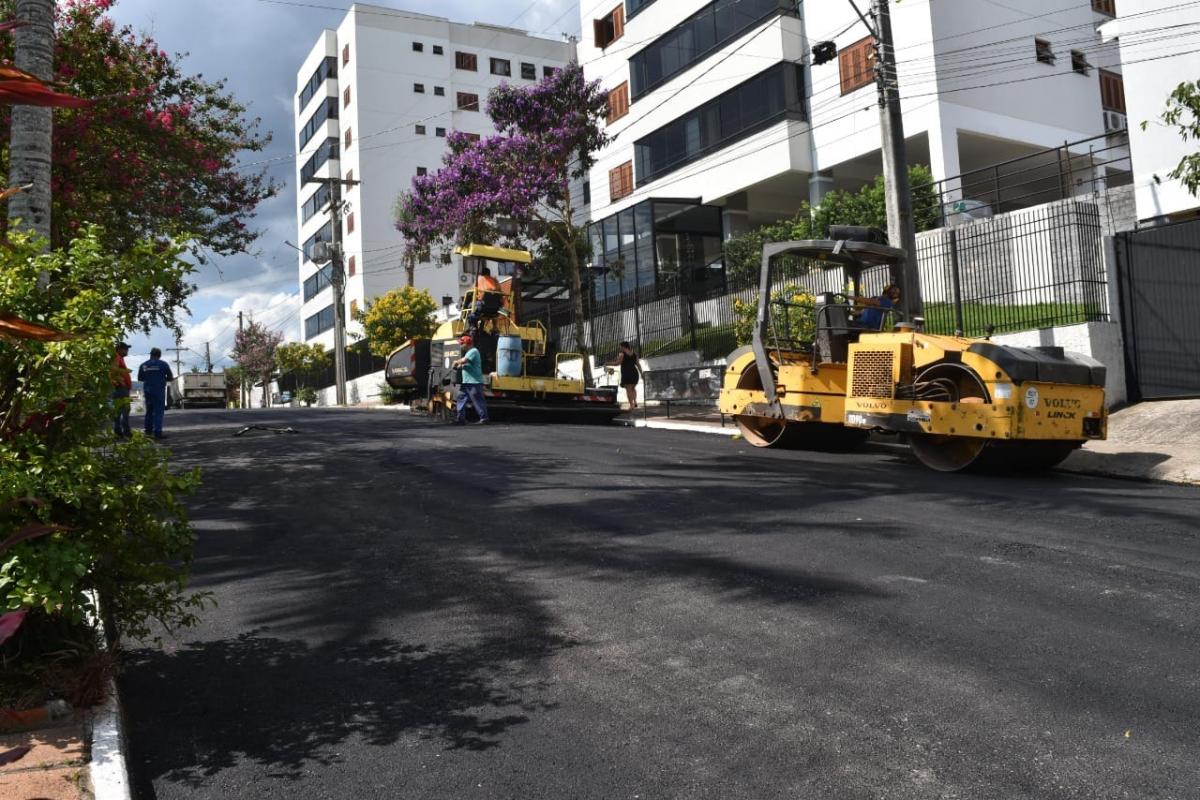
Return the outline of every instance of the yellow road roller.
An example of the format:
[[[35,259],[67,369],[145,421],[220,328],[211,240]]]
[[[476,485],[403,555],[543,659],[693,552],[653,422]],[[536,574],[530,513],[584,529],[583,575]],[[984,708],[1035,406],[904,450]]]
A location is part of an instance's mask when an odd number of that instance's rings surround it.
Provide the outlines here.
[[[747,442],[760,447],[789,445],[824,449],[853,447],[874,431],[901,435],[920,462],[937,471],[952,472],[984,467],[1043,469],[1056,465],[1086,441],[1106,438],[1105,367],[1090,357],[1065,353],[1060,347],[1015,347],[980,339],[923,333],[921,318],[906,319],[896,308],[875,317],[891,318],[892,325],[864,324],[866,306],[860,297],[863,272],[885,266],[894,277],[908,267],[905,252],[879,243],[878,232],[834,228],[834,239],[771,243],[763,247],[758,305],[751,344],[730,354],[719,405],[722,412],[733,416]],[[823,284],[844,287],[842,292],[779,293],[789,282],[779,277],[778,263],[785,258],[813,276],[825,272]]]

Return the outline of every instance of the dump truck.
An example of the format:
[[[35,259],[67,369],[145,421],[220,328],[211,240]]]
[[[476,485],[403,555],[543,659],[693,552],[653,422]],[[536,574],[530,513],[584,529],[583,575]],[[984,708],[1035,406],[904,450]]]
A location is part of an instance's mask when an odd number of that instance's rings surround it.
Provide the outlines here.
[[[757,312],[751,343],[730,354],[719,403],[722,412],[733,416],[747,442],[759,447],[791,446],[846,449],[864,441],[872,431],[901,436],[921,463],[942,473],[989,467],[1040,469],[1054,466],[1087,441],[1106,438],[1105,367],[1092,358],[1055,347],[1016,347],[982,339],[924,333],[922,320],[891,309],[892,325],[873,329],[863,325],[862,282],[864,271],[884,267],[902,285],[903,270],[912,268],[904,251],[882,244],[879,231],[834,226],[831,239],[773,243],[763,246]],[[847,288],[842,292],[818,292],[810,296],[780,296],[779,262],[785,257],[813,272],[839,270],[835,284]]]
[[[471,283],[486,269],[498,279],[499,291],[467,290],[461,301],[462,317],[443,322],[430,338],[410,340],[387,356],[384,381],[410,400],[415,411],[446,421],[454,420],[462,373],[451,365],[463,354],[458,338],[470,331],[481,354],[485,376],[484,395],[492,419],[523,419],[532,421],[609,422],[621,412],[615,387],[588,386],[567,367],[583,358],[579,353],[560,350],[540,320],[521,321],[524,302],[521,290],[522,273],[533,263],[530,252],[475,243],[455,250],[463,257],[463,273]]]
[[[169,393],[172,407],[181,409],[200,408],[224,408],[226,404],[226,382],[224,373],[198,372],[182,374],[176,377]]]

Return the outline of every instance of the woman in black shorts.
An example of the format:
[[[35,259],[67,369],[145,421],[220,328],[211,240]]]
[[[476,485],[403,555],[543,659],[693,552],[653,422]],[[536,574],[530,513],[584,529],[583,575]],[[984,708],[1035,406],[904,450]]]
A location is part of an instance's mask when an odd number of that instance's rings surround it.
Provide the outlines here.
[[[620,352],[616,360],[610,362],[607,366],[620,366],[620,385],[625,388],[631,410],[638,408],[637,397],[637,386],[640,380],[640,369],[638,359],[629,342],[624,341],[620,343]]]

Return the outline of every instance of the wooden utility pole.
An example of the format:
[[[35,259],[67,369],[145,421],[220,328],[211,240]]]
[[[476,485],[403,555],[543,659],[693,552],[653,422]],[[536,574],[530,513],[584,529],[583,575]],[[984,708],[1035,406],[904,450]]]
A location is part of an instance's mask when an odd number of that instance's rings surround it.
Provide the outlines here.
[[[8,220],[21,219],[22,227],[49,240],[51,232],[51,202],[52,108],[15,105],[11,112],[10,169],[8,185],[31,184],[31,188],[17,194],[8,201]],[[13,32],[15,66],[47,82],[53,81],[53,34],[54,0],[16,0],[16,19],[24,24]]]
[[[330,177],[309,179],[308,183],[325,183],[331,187],[329,212],[331,221],[331,240],[328,247],[328,258],[331,284],[334,296],[334,350],[336,405],[343,406],[347,403],[346,380],[346,310],[345,295],[346,275],[344,263],[341,228],[342,224],[342,204],[341,191],[343,186],[359,185],[359,181]],[[318,264],[325,260],[324,253],[318,254],[318,249],[314,248],[313,260]]]
[[[244,410],[247,406],[247,396],[245,382],[245,370],[239,366],[239,408]],[[238,327],[239,333],[244,333],[244,317],[243,312],[238,311]]]

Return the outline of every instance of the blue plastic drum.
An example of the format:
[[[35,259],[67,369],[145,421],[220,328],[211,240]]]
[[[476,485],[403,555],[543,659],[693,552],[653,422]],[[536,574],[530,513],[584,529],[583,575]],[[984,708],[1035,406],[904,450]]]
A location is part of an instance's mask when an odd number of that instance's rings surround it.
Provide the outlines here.
[[[506,335],[498,337],[497,350],[497,374],[501,377],[519,377],[523,375],[523,358],[524,354],[522,340],[519,336]]]

